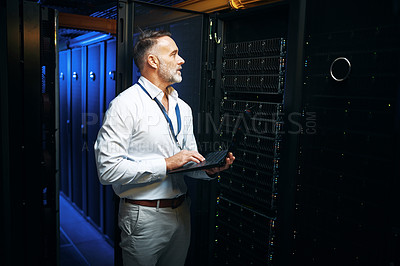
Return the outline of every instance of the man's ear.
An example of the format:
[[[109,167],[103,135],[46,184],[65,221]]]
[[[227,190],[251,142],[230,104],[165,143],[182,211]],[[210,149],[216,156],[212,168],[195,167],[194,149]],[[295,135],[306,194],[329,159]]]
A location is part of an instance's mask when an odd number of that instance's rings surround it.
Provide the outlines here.
[[[147,58],[147,62],[150,66],[151,67],[155,69],[157,69],[159,64],[159,60],[158,59],[155,55],[149,54]]]

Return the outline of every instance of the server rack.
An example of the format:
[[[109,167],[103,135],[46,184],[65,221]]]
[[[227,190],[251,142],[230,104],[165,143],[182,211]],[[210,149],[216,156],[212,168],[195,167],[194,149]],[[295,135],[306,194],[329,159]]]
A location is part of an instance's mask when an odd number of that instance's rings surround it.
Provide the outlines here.
[[[219,142],[226,143],[242,119],[244,110],[250,110],[252,117],[244,126],[245,132],[243,140],[235,150],[236,161],[230,170],[220,173],[219,182],[219,195],[217,199],[215,224],[214,247],[212,265],[236,264],[257,265],[269,265],[275,261],[276,227],[279,223],[278,216],[278,202],[280,195],[279,191],[281,150],[285,127],[284,116],[284,94],[291,92],[286,90],[288,11],[287,5],[275,5],[268,8],[260,8],[249,10],[240,14],[229,14],[217,16],[222,36],[221,45],[217,47],[216,62],[217,70],[216,88],[221,92],[219,113],[222,128],[219,133]]]
[[[399,203],[398,191],[399,170],[396,166],[399,156],[399,66],[400,44],[399,11],[391,1],[384,1],[377,5],[355,1],[351,3],[343,1],[330,1],[324,5],[316,1],[307,1],[307,10],[304,47],[303,98],[302,102],[304,133],[300,135],[299,171],[296,180],[296,205],[294,229],[295,233],[293,261],[298,261],[305,265],[396,265],[400,263],[397,251],[399,247],[399,216],[395,206]]]
[[[0,7],[2,27],[1,50],[1,123],[1,160],[0,164],[1,174],[0,187],[2,191],[1,210],[1,265],[26,265],[31,264],[56,265],[59,253],[58,248],[58,215],[56,159],[56,140],[57,130],[55,108],[57,104],[57,96],[55,75],[56,71],[55,23],[56,11],[48,8],[42,8],[37,3],[21,1],[3,1]]]
[[[41,76],[41,100],[42,152],[42,174],[43,179],[42,184],[42,192],[43,216],[42,221],[44,229],[43,234],[44,252],[42,252],[44,258],[41,263],[47,265],[53,265],[59,260],[59,221],[58,217],[59,207],[58,201],[59,191],[59,181],[57,173],[58,169],[57,157],[57,146],[58,142],[57,133],[58,119],[56,118],[57,98],[58,94],[57,89],[57,52],[56,37],[55,33],[57,29],[57,11],[50,8],[40,7],[41,22],[40,25],[40,54]]]
[[[251,110],[252,117],[244,127],[245,134],[243,140],[235,149],[236,162],[229,171],[222,172],[219,179],[220,191],[217,203],[216,234],[215,240],[216,246],[215,256],[217,265],[237,262],[255,264],[262,264],[273,259],[273,253],[274,229],[276,220],[277,200],[277,183],[279,179],[279,170],[281,134],[283,129],[283,99],[282,95],[285,87],[286,39],[281,38],[225,44],[223,48],[223,57],[221,86],[224,96],[221,102],[221,113],[222,129],[220,133],[221,142],[228,142],[240,121],[244,110]],[[262,96],[265,101],[254,101]]]

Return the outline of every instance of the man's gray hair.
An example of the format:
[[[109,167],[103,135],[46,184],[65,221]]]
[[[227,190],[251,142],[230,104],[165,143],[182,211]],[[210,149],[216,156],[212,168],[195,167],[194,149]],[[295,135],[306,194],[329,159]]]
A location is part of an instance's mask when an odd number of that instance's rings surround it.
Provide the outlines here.
[[[142,31],[137,40],[134,47],[133,51],[133,55],[134,61],[136,65],[139,68],[140,72],[143,68],[146,60],[146,56],[151,48],[157,43],[158,38],[166,36],[171,37],[172,35],[170,32],[166,31],[160,31],[144,30],[146,31]]]

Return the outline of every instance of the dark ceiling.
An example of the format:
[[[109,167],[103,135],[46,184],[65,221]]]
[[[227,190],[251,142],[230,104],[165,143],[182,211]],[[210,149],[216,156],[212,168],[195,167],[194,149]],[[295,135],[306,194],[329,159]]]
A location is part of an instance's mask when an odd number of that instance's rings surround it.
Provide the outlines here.
[[[38,2],[42,5],[48,7],[56,9],[60,12],[70,13],[84,15],[91,15],[97,12],[102,12],[117,6],[117,0],[39,0]],[[170,6],[186,1],[187,0],[143,0],[142,2],[152,3],[161,5]]]

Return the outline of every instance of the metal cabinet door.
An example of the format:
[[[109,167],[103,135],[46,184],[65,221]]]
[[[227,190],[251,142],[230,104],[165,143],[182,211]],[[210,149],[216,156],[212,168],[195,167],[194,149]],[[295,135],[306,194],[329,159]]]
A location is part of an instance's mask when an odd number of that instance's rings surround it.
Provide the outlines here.
[[[72,200],[81,210],[82,208],[82,160],[84,153],[83,139],[82,114],[84,113],[82,107],[82,86],[82,48],[76,48],[72,50],[72,60],[71,64],[72,68],[71,95],[71,126],[72,156],[71,160],[72,166],[71,170],[72,188],[71,194]]]
[[[67,197],[71,197],[71,171],[70,173],[71,165],[71,159],[70,122],[70,110],[71,92],[70,88],[71,84],[71,73],[70,69],[71,59],[71,50],[67,50],[59,52],[59,69],[60,103],[60,172],[60,189]]]
[[[101,204],[100,195],[100,184],[98,179],[93,146],[96,140],[100,125],[100,115],[102,107],[101,102],[102,95],[101,90],[104,89],[104,83],[100,82],[104,77],[101,71],[101,62],[104,58],[101,52],[101,45],[99,44],[89,45],[87,52],[87,97],[86,101],[87,107],[86,111],[87,145],[87,211],[87,215],[91,218],[94,223],[100,227],[100,208]]]

